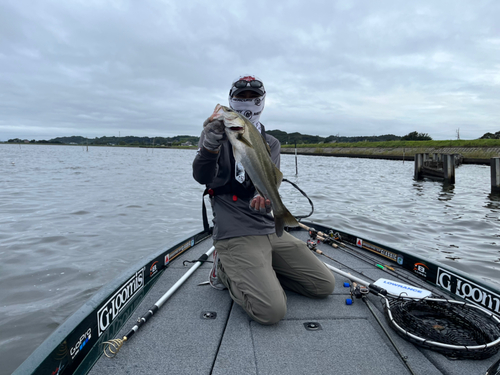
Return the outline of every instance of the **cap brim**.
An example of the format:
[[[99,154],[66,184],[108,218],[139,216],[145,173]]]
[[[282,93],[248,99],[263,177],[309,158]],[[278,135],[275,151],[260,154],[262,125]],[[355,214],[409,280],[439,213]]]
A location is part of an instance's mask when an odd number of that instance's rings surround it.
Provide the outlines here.
[[[233,97],[244,91],[250,91],[255,92],[259,94],[259,96],[263,96],[265,93],[266,92],[259,88],[255,88],[247,86],[247,87],[236,89],[232,94]]]

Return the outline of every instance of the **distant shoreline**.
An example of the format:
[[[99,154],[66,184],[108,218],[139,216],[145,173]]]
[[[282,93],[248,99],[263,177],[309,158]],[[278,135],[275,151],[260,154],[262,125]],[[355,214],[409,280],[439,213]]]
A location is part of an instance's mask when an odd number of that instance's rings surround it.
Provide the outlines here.
[[[72,144],[50,143],[22,143],[4,142],[0,142],[0,144],[19,146],[60,146],[83,147],[83,148],[90,147],[99,147],[122,148],[133,148],[156,149],[197,149],[197,146],[165,146],[157,145],[153,146],[143,145],[110,145],[88,144],[90,145],[82,144]]]
[[[431,154],[436,153],[455,154],[459,154],[463,156],[463,164],[490,165],[490,159],[494,157],[500,157],[500,146],[494,147],[423,147],[419,148],[413,147],[389,147],[385,148],[377,147],[319,147],[316,145],[310,145],[313,147],[306,147],[302,146],[297,148],[297,155],[325,156],[338,157],[363,158],[408,161],[414,161],[414,155],[420,153],[426,153]],[[160,146],[132,145],[88,145],[90,147],[112,147],[133,148],[156,149],[177,149],[196,150],[199,146]],[[23,146],[30,145],[70,146],[87,148],[87,145],[78,144],[61,144],[17,143],[0,142],[0,144],[15,145]],[[281,147],[281,154],[295,154],[295,148],[288,146],[286,147]]]
[[[459,154],[463,156],[463,164],[467,164],[490,165],[490,159],[494,157],[500,157],[500,147],[451,147],[435,148],[431,147],[425,148],[391,148],[347,147],[327,147],[323,148],[317,147],[301,147],[296,149],[298,155],[326,156],[339,157],[361,158],[414,161],[414,155],[420,153],[430,153]],[[295,154],[295,148],[291,147],[281,147],[281,154]]]

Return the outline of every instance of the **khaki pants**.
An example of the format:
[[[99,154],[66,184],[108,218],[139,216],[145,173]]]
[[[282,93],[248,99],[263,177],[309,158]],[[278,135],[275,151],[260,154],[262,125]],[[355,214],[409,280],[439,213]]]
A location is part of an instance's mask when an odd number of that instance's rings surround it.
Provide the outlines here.
[[[333,292],[335,284],[334,276],[328,268],[307,248],[306,244],[284,231],[282,238],[272,234],[268,235],[239,237],[215,241],[215,247],[220,259],[218,273],[221,280],[228,289],[233,300],[245,310],[252,319],[262,324],[274,324],[283,318],[286,313],[286,297],[283,287],[312,298],[325,298]]]

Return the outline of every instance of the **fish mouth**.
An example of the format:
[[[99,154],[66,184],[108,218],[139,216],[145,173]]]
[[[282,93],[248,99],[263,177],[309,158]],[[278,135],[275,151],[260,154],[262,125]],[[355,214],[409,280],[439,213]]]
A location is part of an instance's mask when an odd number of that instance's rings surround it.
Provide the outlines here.
[[[243,127],[235,126],[231,126],[233,127],[227,127],[232,131],[238,131],[243,130]]]

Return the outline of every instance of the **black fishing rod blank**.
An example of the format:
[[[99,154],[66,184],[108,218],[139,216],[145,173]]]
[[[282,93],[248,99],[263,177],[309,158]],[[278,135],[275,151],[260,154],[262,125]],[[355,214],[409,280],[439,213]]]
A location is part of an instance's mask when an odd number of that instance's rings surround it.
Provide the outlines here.
[[[497,353],[500,346],[500,317],[479,306],[471,303],[441,298],[434,298],[424,293],[422,297],[416,297],[409,294],[413,292],[420,293],[425,290],[389,280],[379,279],[374,284],[364,280],[324,263],[329,269],[338,274],[367,287],[371,293],[381,297],[386,317],[390,325],[400,336],[413,343],[422,347],[439,352],[452,358],[471,359],[483,359],[488,358]],[[407,289],[409,293],[394,291]],[[386,289],[382,288],[385,283],[389,287]]]
[[[109,358],[115,357],[125,341],[129,340],[139,329],[143,325],[154,315],[185,281],[205,262],[215,249],[213,245],[206,253],[202,255],[190,269],[148,310],[148,311],[143,317],[139,318],[136,325],[121,339],[114,339],[104,342],[104,354]]]

